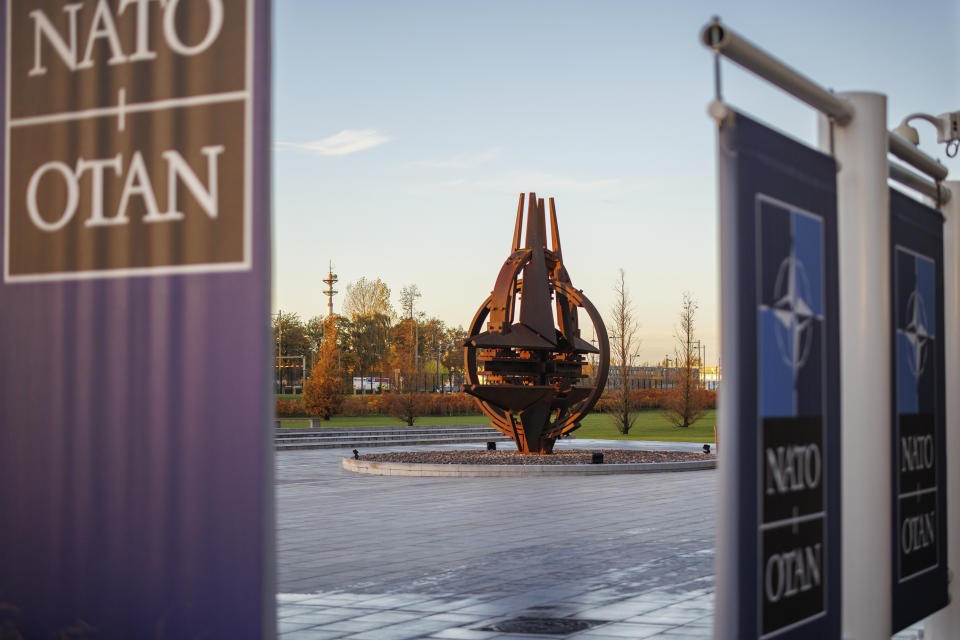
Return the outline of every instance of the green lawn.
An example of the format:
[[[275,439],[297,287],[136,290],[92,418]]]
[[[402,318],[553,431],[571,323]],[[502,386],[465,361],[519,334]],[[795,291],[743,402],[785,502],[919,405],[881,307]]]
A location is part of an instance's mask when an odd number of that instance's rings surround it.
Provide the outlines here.
[[[636,422],[628,435],[619,434],[613,424],[613,419],[608,415],[595,413],[588,416],[574,435],[581,438],[646,440],[692,442],[714,442],[713,426],[716,419],[714,410],[707,411],[702,418],[688,428],[678,428],[668,423],[657,410],[645,410],[638,413]],[[322,427],[339,428],[348,427],[403,426],[402,422],[392,417],[379,415],[351,417],[337,416],[320,423]],[[460,425],[489,424],[483,415],[471,415],[469,416],[431,416],[421,417],[416,420],[416,425]],[[282,420],[281,428],[303,428],[309,426],[309,421],[292,418]]]
[[[615,428],[613,419],[610,415],[594,413],[586,417],[582,422],[580,428],[573,432],[577,438],[615,439],[644,440],[687,442],[714,442],[715,410],[707,410],[699,420],[689,427],[683,428],[673,426],[664,418],[658,410],[645,410],[638,412],[636,420],[628,435],[621,435]]]

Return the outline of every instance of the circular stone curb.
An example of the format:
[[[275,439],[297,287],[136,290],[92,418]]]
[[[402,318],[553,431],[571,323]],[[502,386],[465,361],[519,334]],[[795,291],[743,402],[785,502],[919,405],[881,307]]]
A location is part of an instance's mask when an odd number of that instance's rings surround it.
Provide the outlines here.
[[[715,469],[717,465],[717,459],[679,462],[603,464],[509,465],[404,463],[361,460],[342,458],[342,468],[353,472],[372,475],[420,477],[509,477],[532,476],[581,475],[599,475],[688,471]]]

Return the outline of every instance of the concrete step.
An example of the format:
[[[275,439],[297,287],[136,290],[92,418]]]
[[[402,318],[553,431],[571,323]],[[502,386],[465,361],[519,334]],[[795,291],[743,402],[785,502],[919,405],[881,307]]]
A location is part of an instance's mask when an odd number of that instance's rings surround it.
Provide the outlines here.
[[[277,450],[336,448],[384,447],[424,444],[449,444],[486,442],[491,441],[508,442],[512,440],[488,425],[428,425],[411,427],[401,426],[328,428],[299,429],[295,430],[279,429],[275,430],[275,446]]]
[[[478,437],[430,437],[370,440],[366,441],[325,439],[319,440],[298,440],[290,442],[275,442],[275,450],[299,450],[337,448],[386,447],[437,444],[454,444],[495,441],[500,442],[508,442],[512,440],[498,432],[494,435],[486,435]]]

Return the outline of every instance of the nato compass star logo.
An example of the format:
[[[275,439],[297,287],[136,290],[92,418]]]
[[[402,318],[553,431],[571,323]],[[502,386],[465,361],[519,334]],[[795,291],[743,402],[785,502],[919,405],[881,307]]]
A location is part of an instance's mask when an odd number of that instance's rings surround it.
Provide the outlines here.
[[[906,307],[908,322],[905,328],[901,330],[911,347],[908,361],[911,373],[915,378],[919,379],[925,368],[927,357],[927,344],[932,337],[928,327],[925,301],[918,291],[914,290],[908,298]]]
[[[815,318],[811,303],[812,295],[808,277],[803,264],[793,254],[785,258],[779,267],[774,287],[775,300],[772,306],[773,315],[776,320],[776,339],[779,352],[784,363],[795,373],[807,363],[813,341],[812,325]]]

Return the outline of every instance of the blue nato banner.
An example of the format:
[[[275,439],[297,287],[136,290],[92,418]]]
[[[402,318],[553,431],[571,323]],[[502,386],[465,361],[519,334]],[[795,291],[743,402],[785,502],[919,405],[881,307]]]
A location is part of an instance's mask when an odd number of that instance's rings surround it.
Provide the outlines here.
[[[733,557],[717,564],[735,575],[718,576],[718,583],[733,585],[737,592],[735,621],[717,634],[723,638],[840,638],[840,489],[839,346],[837,262],[836,167],[833,159],[734,111],[720,126],[722,324],[736,336],[735,353],[723,355],[725,364],[736,358],[736,365],[724,371],[725,397],[737,406],[734,423],[721,427],[721,438],[738,457],[733,496],[727,496],[736,513],[719,513],[721,519],[735,518]]]
[[[261,638],[276,635],[270,382],[269,58],[271,10],[269,0],[168,0],[164,2],[105,0],[18,0],[4,2],[0,14],[2,64],[3,144],[0,306],[0,636],[32,638]]]
[[[946,506],[945,356],[942,334],[944,302],[943,285],[943,217],[941,213],[891,189],[890,196],[891,232],[892,376],[892,419],[891,423],[892,481],[892,631],[896,632],[948,605],[947,535]]]

